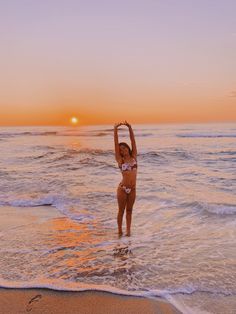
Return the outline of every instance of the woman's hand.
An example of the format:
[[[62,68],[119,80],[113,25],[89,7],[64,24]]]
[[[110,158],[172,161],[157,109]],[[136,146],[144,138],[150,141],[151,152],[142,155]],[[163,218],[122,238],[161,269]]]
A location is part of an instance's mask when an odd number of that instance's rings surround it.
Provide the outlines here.
[[[123,124],[124,123],[116,123],[114,126],[114,128],[117,128]]]
[[[119,126],[124,125],[128,127],[129,128],[131,128],[131,125],[125,120],[124,122],[116,123],[114,126],[114,128],[118,128]]]
[[[131,128],[131,125],[125,120],[123,124],[127,126],[129,128]]]

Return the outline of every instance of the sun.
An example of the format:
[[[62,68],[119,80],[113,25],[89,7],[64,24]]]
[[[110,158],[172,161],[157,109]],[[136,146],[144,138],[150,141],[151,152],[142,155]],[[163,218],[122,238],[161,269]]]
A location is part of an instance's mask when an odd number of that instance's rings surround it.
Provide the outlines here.
[[[76,117],[72,117],[70,120],[70,122],[74,125],[76,125],[78,122],[78,118]]]

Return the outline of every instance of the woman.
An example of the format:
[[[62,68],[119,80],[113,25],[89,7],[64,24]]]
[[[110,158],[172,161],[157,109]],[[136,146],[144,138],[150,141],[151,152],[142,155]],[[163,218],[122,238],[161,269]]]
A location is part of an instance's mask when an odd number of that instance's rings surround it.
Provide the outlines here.
[[[135,140],[133,131],[131,125],[126,121],[123,123],[119,123],[114,126],[114,133],[115,153],[115,157],[122,174],[122,180],[119,185],[117,189],[117,196],[118,204],[119,208],[117,217],[118,231],[119,236],[122,236],[122,222],[125,209],[126,209],[126,235],[129,236],[131,235],[131,222],[133,205],[135,201],[136,193],[136,186],[137,164],[137,152]],[[128,126],[132,148],[131,150],[127,143],[123,142],[119,143],[118,140],[118,127],[122,125]]]

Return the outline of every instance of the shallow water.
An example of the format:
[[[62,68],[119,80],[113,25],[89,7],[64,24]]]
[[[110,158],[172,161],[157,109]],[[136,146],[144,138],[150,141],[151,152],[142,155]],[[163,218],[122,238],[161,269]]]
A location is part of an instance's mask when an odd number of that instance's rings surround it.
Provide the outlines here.
[[[118,239],[116,232],[116,189],[121,177],[114,158],[112,126],[99,126],[74,128],[56,127],[0,128],[0,214],[1,218],[0,229],[0,286],[48,286],[59,289],[80,290],[85,286],[150,296],[160,295],[167,298],[185,313],[235,313],[236,305],[235,297],[236,291],[236,195],[236,126],[231,124],[204,124],[202,125],[138,125],[134,127],[138,149],[138,166],[137,197],[133,213],[132,237]],[[122,141],[128,140],[127,132],[124,128],[120,133]]]

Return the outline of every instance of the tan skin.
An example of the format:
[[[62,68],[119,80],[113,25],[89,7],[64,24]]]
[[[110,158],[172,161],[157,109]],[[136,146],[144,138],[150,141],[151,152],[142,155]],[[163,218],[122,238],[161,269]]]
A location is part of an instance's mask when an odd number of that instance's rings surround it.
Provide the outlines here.
[[[122,179],[121,184],[128,188],[131,188],[131,192],[129,194],[125,192],[123,188],[119,185],[117,189],[118,211],[117,219],[118,229],[118,233],[121,237],[123,233],[122,230],[122,224],[124,212],[126,209],[126,235],[129,236],[131,235],[131,229],[132,211],[136,196],[136,179],[137,173],[136,169],[131,171],[122,171]],[[114,129],[115,156],[117,162],[119,166],[124,162],[132,162],[134,159],[137,160],[137,151],[136,144],[133,131],[131,125],[126,121],[121,123],[115,124]],[[129,131],[132,149],[131,156],[128,148],[123,145],[119,145],[118,138],[118,126],[124,125],[128,127]]]

